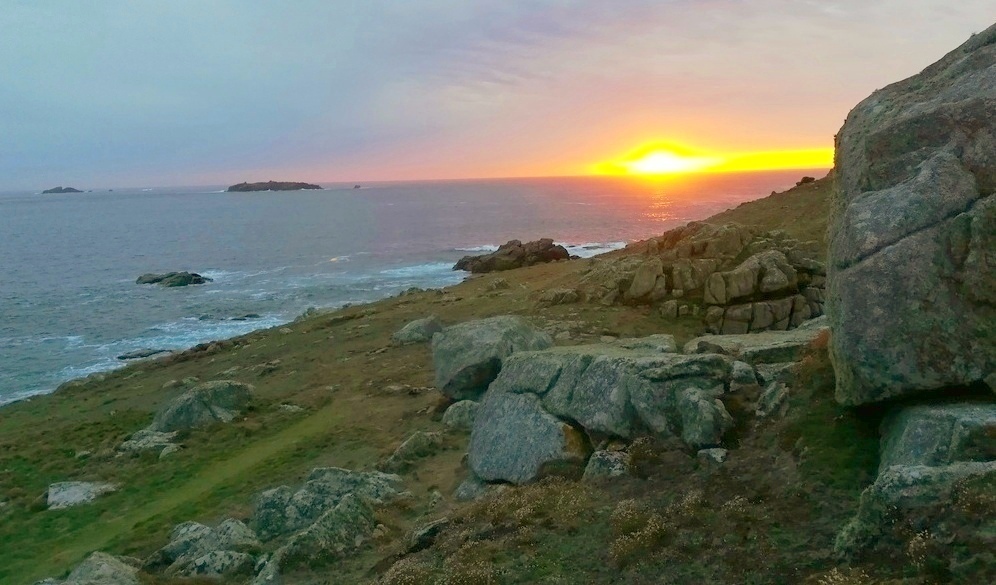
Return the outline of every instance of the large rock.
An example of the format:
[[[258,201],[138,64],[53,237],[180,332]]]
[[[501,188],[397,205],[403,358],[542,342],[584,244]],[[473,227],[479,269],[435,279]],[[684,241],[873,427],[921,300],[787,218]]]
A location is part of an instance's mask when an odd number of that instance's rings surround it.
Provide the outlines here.
[[[137,452],[149,450],[161,451],[176,446],[174,442],[180,432],[161,432],[144,429],[136,432],[132,435],[118,447],[118,451],[129,452]]]
[[[383,471],[392,472],[400,472],[406,470],[417,460],[431,455],[440,450],[443,444],[443,433],[437,432],[416,431],[405,440],[398,447],[380,466]]]
[[[349,493],[375,503],[388,502],[399,495],[401,487],[401,478],[396,475],[377,472],[361,472],[338,468],[315,468],[309,475],[303,486],[296,490],[285,485],[262,492],[257,498],[253,524],[261,539],[265,541],[303,529],[315,521],[324,513],[333,508]]]
[[[996,26],[992,26],[914,77],[878,90],[852,110],[836,138],[836,185],[831,206],[829,268],[829,315],[834,334],[831,348],[836,372],[838,400],[845,404],[864,404],[978,382],[996,369],[996,201],[996,45]]]
[[[218,576],[245,572],[247,561],[251,569],[254,563],[251,554],[257,552],[261,545],[255,534],[243,523],[234,519],[228,519],[214,528],[195,522],[186,522],[175,527],[171,534],[169,543],[151,555],[144,563],[144,568],[149,571],[161,571],[170,576],[188,577],[197,576]]]
[[[62,509],[90,503],[100,496],[117,490],[118,486],[112,483],[100,482],[91,482],[71,481],[51,484],[47,491],[47,505],[50,510]]]
[[[436,373],[436,386],[446,395],[456,400],[477,399],[498,374],[503,360],[517,351],[538,350],[550,347],[553,342],[549,335],[534,329],[519,316],[499,316],[459,324],[447,328],[435,335],[432,341],[433,360]]]
[[[996,403],[964,403],[958,404],[921,405],[903,409],[887,418],[882,427],[882,448],[880,458],[880,471],[896,465],[923,465],[934,466],[945,465],[959,461],[996,461]]]
[[[409,322],[409,323],[392,335],[392,343],[396,345],[406,345],[418,343],[422,343],[430,341],[435,333],[443,330],[443,324],[436,315],[431,316]]]
[[[555,244],[552,239],[545,238],[523,244],[520,240],[512,240],[501,246],[493,253],[477,256],[465,256],[456,263],[453,270],[465,270],[475,273],[482,273],[507,270],[559,260],[566,260],[570,258],[568,251],[562,246]]]
[[[662,438],[681,436],[694,448],[716,445],[733,423],[720,398],[729,382],[732,359],[718,354],[672,354],[673,339],[665,335],[606,344],[557,347],[541,351],[521,352],[509,357],[497,379],[491,384],[478,410],[471,438],[470,461],[473,471],[484,480],[524,483],[541,476],[544,466],[571,467],[592,440],[607,437],[631,438],[648,433]]]
[[[276,552],[271,562],[276,562],[282,570],[304,563],[313,564],[326,562],[338,558],[360,546],[377,525],[371,506],[362,498],[354,494],[347,494],[332,508],[326,511],[309,526],[291,536],[287,543]]]
[[[828,330],[824,327],[801,327],[788,331],[768,331],[757,333],[733,335],[710,335],[694,338],[685,344],[684,349],[685,354],[708,353],[721,353],[751,364],[771,364],[783,362],[794,362],[799,360],[815,340]]]
[[[178,397],[157,413],[152,423],[147,430],[163,433],[186,430],[219,422],[230,422],[247,408],[251,402],[253,389],[251,385],[230,380],[222,380],[200,384]]]
[[[908,465],[898,465],[892,466],[880,473],[874,484],[862,492],[857,514],[838,534],[834,545],[838,553],[848,555],[854,554],[875,543],[885,531],[890,529],[892,517],[939,505],[952,501],[955,488],[963,481],[975,478],[990,478],[996,480],[996,461],[980,462],[960,462],[942,466]]]
[[[118,558],[102,552],[93,552],[85,560],[74,568],[62,585],[139,585],[138,570]]]
[[[906,518],[944,518],[948,515],[945,511],[958,504],[957,488],[969,480],[996,483],[996,403],[924,404],[906,407],[888,415],[883,422],[879,473],[874,483],[863,492],[856,515],[839,533],[836,542],[838,552],[850,555],[880,543],[885,535],[891,534],[897,521]],[[980,525],[959,527],[959,537],[992,542],[992,519],[980,517]],[[940,539],[951,527],[941,524],[931,527],[922,524],[917,530],[938,529]],[[919,525],[927,520],[915,520]]]
[[[465,431],[469,431],[473,426],[477,414],[478,406],[478,402],[467,400],[463,400],[455,403],[448,407],[443,416],[442,421],[444,425],[452,429]]]
[[[176,287],[203,284],[214,280],[196,273],[186,272],[169,272],[160,274],[152,273],[144,274],[137,278],[136,284],[158,284],[164,287]]]
[[[548,471],[559,471],[565,468],[576,470],[579,475],[590,452],[587,438],[582,431],[544,411],[537,396],[500,391],[488,393],[481,403],[469,446],[469,463],[475,474],[485,481],[497,481],[521,484],[534,480]]]
[[[704,293],[704,300],[707,304],[724,305],[736,300],[748,298],[756,295],[776,293],[787,291],[795,292],[798,287],[797,273],[781,251],[769,250],[751,256],[731,271],[713,273],[707,281]]]

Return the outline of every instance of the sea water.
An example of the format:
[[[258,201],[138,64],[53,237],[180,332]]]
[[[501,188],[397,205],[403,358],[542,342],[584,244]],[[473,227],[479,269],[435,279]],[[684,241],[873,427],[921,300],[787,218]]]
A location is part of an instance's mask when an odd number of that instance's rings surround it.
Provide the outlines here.
[[[220,186],[99,190],[78,194],[0,193],[0,404],[53,390],[62,381],[123,365],[117,356],[138,349],[182,349],[204,341],[230,337],[288,322],[310,307],[322,308],[372,301],[414,287],[440,287],[457,283],[467,276],[450,268],[463,255],[492,251],[507,240],[552,237],[578,256],[592,256],[794,185],[804,171],[781,171],[656,179],[593,177],[405,182],[328,185],[321,191],[225,193]],[[134,283],[143,272],[194,271],[214,279],[210,284],[175,288]]]

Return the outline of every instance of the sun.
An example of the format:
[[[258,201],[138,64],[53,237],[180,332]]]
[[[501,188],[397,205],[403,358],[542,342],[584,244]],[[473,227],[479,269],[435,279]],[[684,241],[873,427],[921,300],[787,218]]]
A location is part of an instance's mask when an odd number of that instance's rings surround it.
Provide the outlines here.
[[[665,150],[655,150],[636,160],[623,162],[630,174],[667,174],[700,171],[716,163],[717,159],[709,157],[688,156]]]
[[[722,163],[723,159],[713,156],[704,156],[679,146],[656,144],[652,144],[635,150],[617,160],[604,162],[596,165],[595,172],[602,174],[661,175],[691,173],[703,171]]]

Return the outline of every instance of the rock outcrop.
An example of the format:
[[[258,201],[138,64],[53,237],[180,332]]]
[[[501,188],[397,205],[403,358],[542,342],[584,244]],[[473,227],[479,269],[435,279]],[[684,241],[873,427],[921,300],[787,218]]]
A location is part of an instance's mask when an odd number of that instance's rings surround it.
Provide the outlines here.
[[[476,256],[465,256],[456,263],[453,270],[464,270],[474,273],[483,273],[508,270],[549,262],[569,259],[570,255],[564,247],[554,243],[552,239],[545,238],[523,244],[520,240],[512,240],[501,246],[493,253]]]
[[[147,273],[137,278],[136,284],[158,284],[164,287],[177,287],[204,284],[214,280],[196,273],[186,272],[169,272],[167,273]]]
[[[665,319],[674,319],[688,315],[702,315],[710,332],[728,334],[790,329],[809,319],[823,314],[825,271],[816,242],[799,242],[778,231],[763,233],[735,224],[714,225],[700,222],[693,222],[655,238],[630,246],[638,253],[607,259],[597,259],[591,262],[577,292],[581,299],[608,305],[619,303],[655,305]]]
[[[401,486],[401,478],[395,475],[378,472],[360,472],[337,468],[317,468],[310,473],[303,486],[295,490],[288,486],[282,486],[265,491],[258,496],[252,522],[260,538],[266,541],[282,536],[287,536],[305,528],[315,522],[321,515],[335,507],[348,494],[353,494],[367,501],[384,503],[398,496]]]
[[[82,193],[83,191],[76,189],[72,187],[64,187],[60,186],[58,187],[52,188],[42,191],[42,194],[53,194],[76,193]]]
[[[671,336],[653,336],[649,338],[622,340],[609,344],[571,346],[516,353],[506,359],[501,370],[481,401],[472,432],[468,459],[472,471],[483,480],[524,484],[548,473],[579,472],[585,468],[593,439],[604,437],[630,439],[646,434],[662,437],[678,436],[694,448],[718,445],[733,422],[720,399],[728,385],[733,359],[719,354],[676,354]]]
[[[101,552],[94,552],[72,570],[64,581],[48,579],[37,584],[39,585],[140,585],[137,568],[125,562],[120,558]]]
[[[230,380],[220,380],[201,384],[182,394],[157,413],[152,423],[146,430],[162,433],[187,430],[219,422],[230,422],[247,409],[251,402],[253,389],[251,385]]]
[[[996,30],[993,25],[919,74],[875,92],[851,111],[835,142],[837,178],[830,216],[829,295],[838,401],[854,406],[979,382],[996,370],[996,196]]]
[[[323,189],[320,185],[301,182],[288,182],[266,181],[268,182],[242,183],[236,184],[228,187],[226,192],[246,192],[269,191],[317,190]]]
[[[431,316],[409,322],[403,327],[392,335],[392,343],[395,345],[406,345],[431,341],[433,335],[443,330],[443,324],[436,315]]]
[[[923,405],[904,409],[886,418],[883,424],[879,474],[874,483],[863,492],[857,514],[841,531],[836,540],[836,549],[843,554],[854,554],[874,544],[893,524],[897,514],[915,514],[919,511],[950,502],[957,487],[966,480],[996,478],[996,403],[966,403],[959,404]]]
[[[70,481],[51,484],[48,488],[46,497],[48,509],[53,510],[62,509],[91,503],[100,496],[117,490],[118,486],[113,483]]]
[[[453,400],[477,399],[498,374],[503,360],[517,351],[539,350],[550,347],[553,343],[549,335],[533,328],[522,318],[515,316],[499,316],[486,319],[471,321],[448,327],[433,336],[432,349],[437,388]]]
[[[218,577],[251,574],[255,564],[254,554],[258,554],[261,544],[254,533],[243,523],[234,519],[227,519],[214,528],[195,522],[186,522],[175,527],[171,534],[169,543],[154,553],[145,561],[143,568],[149,572],[161,572],[170,577]]]

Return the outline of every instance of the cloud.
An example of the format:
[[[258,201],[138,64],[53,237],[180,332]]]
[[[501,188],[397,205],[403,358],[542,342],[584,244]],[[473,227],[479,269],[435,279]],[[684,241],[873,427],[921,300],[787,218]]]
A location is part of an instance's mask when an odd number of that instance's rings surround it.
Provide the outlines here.
[[[895,0],[822,2],[775,0],[598,0],[514,2],[491,0],[358,1],[108,0],[97,3],[14,0],[0,12],[0,112],[0,188],[27,188],[76,181],[91,185],[225,182],[301,172],[311,179],[503,175],[583,170],[583,162],[651,137],[690,141],[717,148],[824,146],[849,108],[873,89],[919,70],[984,26],[991,13],[990,1]]]

